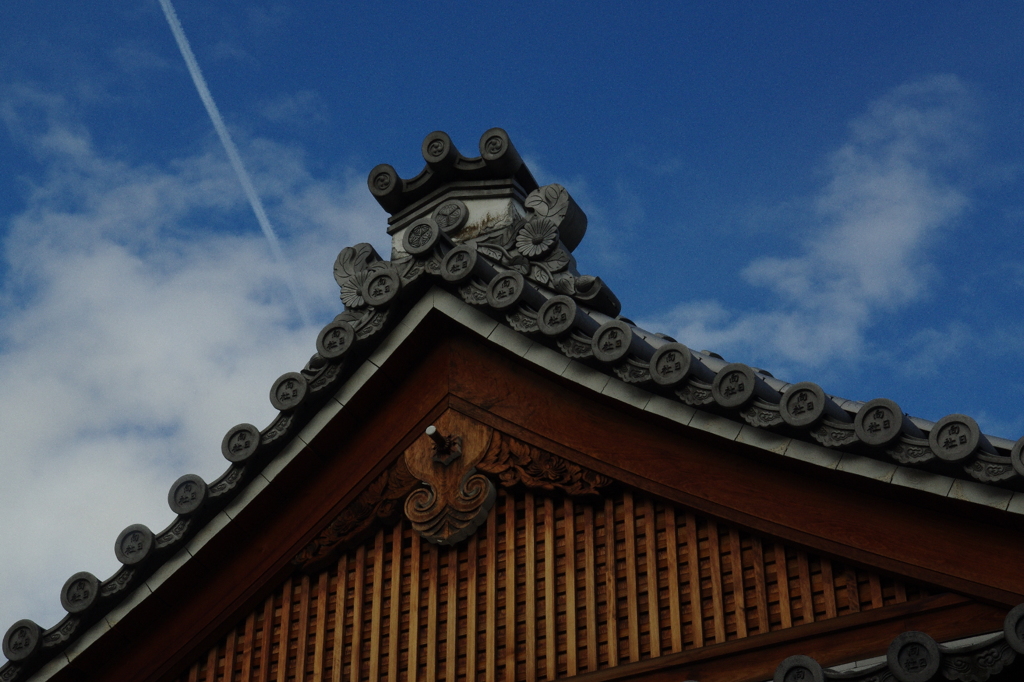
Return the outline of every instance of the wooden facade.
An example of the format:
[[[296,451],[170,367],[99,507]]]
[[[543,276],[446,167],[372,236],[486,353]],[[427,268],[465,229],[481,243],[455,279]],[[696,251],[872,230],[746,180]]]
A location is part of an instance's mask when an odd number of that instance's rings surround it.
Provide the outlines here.
[[[809,624],[923,600],[930,595],[928,589],[831,560],[751,534],[630,490],[599,501],[503,491],[480,531],[458,547],[444,548],[422,542],[407,522],[399,522],[343,553],[334,565],[316,573],[291,576],[179,677],[182,682],[329,680],[336,682],[503,680],[509,682],[555,680]]]
[[[476,338],[440,315],[429,316],[372,380],[296,454],[287,467],[184,565],[53,680],[340,681],[625,679],[727,681],[768,679],[781,660],[793,654],[809,654],[826,665],[880,655],[893,637],[906,630],[923,630],[940,641],[998,630],[1009,607],[1024,600],[1021,528],[975,505],[933,505],[926,498],[793,462],[672,424],[663,418],[608,401],[524,366],[521,360]],[[496,500],[479,529],[451,548],[425,542],[411,527],[398,502],[413,482],[400,473],[407,453],[430,444],[422,432],[429,423],[487,450],[477,467],[497,484]],[[1002,562],[977,561],[999,550]]]

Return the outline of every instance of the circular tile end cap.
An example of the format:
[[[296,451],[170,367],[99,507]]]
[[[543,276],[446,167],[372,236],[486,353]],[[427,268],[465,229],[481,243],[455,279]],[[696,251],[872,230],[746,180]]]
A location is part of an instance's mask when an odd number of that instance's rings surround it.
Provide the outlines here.
[[[379,164],[370,171],[367,181],[370,192],[376,197],[381,198],[386,197],[401,192],[401,187],[402,183],[395,169],[390,164]]]
[[[425,161],[429,164],[442,164],[451,163],[456,160],[458,153],[453,144],[449,136],[443,131],[436,131],[427,135],[422,144],[421,148],[421,152]]]
[[[449,251],[442,260],[440,269],[442,277],[445,281],[453,283],[461,282],[469,277],[475,268],[477,256],[476,250],[466,245],[460,245]]]
[[[521,299],[525,286],[525,281],[521,273],[515,271],[501,272],[494,277],[488,285],[486,293],[487,302],[492,307],[498,310],[504,310],[513,306]]]
[[[255,453],[260,443],[260,433],[258,428],[252,424],[244,423],[235,426],[227,432],[222,441],[221,450],[224,457],[230,462],[236,463],[244,461]]]
[[[361,288],[362,298],[371,306],[378,307],[386,305],[396,297],[401,287],[401,280],[397,273],[389,267],[382,267],[368,275]]]
[[[566,295],[556,295],[543,303],[538,311],[537,321],[540,331],[547,336],[560,336],[570,332],[575,322],[577,310],[576,302]]]
[[[460,229],[468,222],[469,212],[465,203],[457,199],[446,199],[431,213],[430,219],[446,234],[451,234],[456,232]]]
[[[124,565],[134,565],[140,563],[147,557],[153,548],[154,538],[152,531],[146,526],[142,524],[134,524],[124,529],[118,536],[115,545],[115,557]]]
[[[756,376],[754,370],[750,367],[741,363],[731,363],[721,368],[712,383],[712,394],[716,403],[723,407],[730,408],[740,407],[750,401],[755,396]]]
[[[656,349],[651,358],[650,365],[650,374],[652,379],[656,384],[667,387],[675,385],[683,381],[689,375],[692,359],[692,354],[686,346],[677,342],[669,342]]]
[[[171,486],[168,495],[168,503],[171,509],[175,514],[184,515],[190,514],[198,510],[206,500],[208,492],[208,487],[206,483],[200,476],[193,474],[187,474],[178,478]]]
[[[887,662],[890,670],[900,682],[928,682],[938,671],[940,664],[940,654],[936,642],[925,633],[916,631],[903,632],[892,641],[887,653]]]
[[[784,659],[777,668],[773,677],[773,682],[824,682],[824,675],[820,664],[811,657],[803,655],[795,655]]]
[[[968,416],[960,414],[952,414],[944,417],[935,424],[929,435],[929,445],[938,458],[950,462],[959,462],[969,457],[978,448],[981,438],[980,428],[975,420]]]
[[[633,334],[632,330],[628,324],[621,320],[610,320],[599,327],[592,337],[591,344],[594,355],[598,360],[608,363],[620,361],[628,354],[632,342]]]
[[[30,658],[38,649],[41,643],[41,629],[34,621],[27,619],[16,621],[7,631],[2,642],[2,652],[11,662],[19,662]]]
[[[807,427],[817,422],[824,414],[826,397],[821,387],[812,382],[801,382],[788,387],[781,399],[780,412],[784,422],[795,427]]]
[[[1012,609],[1007,615],[1004,621],[1004,635],[1007,642],[1016,653],[1024,655],[1024,604],[1020,604]]]
[[[855,432],[860,440],[870,446],[879,447],[887,445],[894,441],[901,433],[903,422],[903,413],[898,404],[891,400],[883,398],[877,398],[864,405],[857,414],[854,421]]]
[[[402,240],[403,249],[410,255],[417,256],[427,253],[435,247],[440,238],[440,229],[434,221],[429,218],[423,218],[405,230]]]
[[[330,323],[323,328],[317,338],[316,343],[317,351],[321,357],[327,360],[335,360],[347,353],[354,343],[356,338],[355,331],[350,323],[346,321],[336,321]]]
[[[70,614],[78,614],[87,610],[94,604],[99,592],[99,581],[91,572],[80,572],[71,576],[64,584],[61,590],[60,599],[62,607]]]
[[[1014,469],[1019,475],[1024,476],[1024,437],[1022,437],[1012,446],[1010,457]]]
[[[306,397],[307,389],[307,381],[304,376],[297,372],[290,372],[284,374],[275,381],[270,392],[270,401],[273,407],[280,411],[287,411],[298,407]]]
[[[500,128],[493,128],[486,131],[481,137],[479,143],[479,148],[482,158],[486,161],[494,161],[500,158],[507,153],[510,147],[510,140],[506,131]]]

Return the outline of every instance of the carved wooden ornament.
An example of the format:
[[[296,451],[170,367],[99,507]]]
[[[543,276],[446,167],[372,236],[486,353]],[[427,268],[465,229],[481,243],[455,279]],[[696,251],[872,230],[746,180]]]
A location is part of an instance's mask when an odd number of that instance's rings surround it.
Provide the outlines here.
[[[489,437],[483,430],[472,429],[463,435],[442,435],[446,425],[442,423],[440,431],[418,440],[405,454],[406,465],[411,473],[423,482],[424,486],[413,491],[406,499],[405,512],[415,530],[427,541],[443,545],[453,545],[472,534],[480,524],[484,522],[496,498],[496,491],[492,482],[474,467],[486,454]]]
[[[455,434],[461,441],[460,451],[476,461],[469,468],[492,475],[496,483],[508,488],[518,485],[531,489],[558,491],[572,496],[597,494],[612,483],[611,479],[572,462],[500,432],[449,409],[435,422],[441,434]],[[402,508],[405,497],[418,489],[428,496],[430,488],[421,487],[426,477],[410,472],[409,461],[426,460],[428,470],[443,464],[430,464],[430,460],[437,454],[434,441],[425,436],[419,438],[389,467],[381,473],[294,558],[294,563],[308,570],[317,570],[337,552],[351,547],[372,524],[379,520],[390,519],[395,511]],[[466,526],[466,531],[447,543],[455,543],[471,534],[486,517],[491,503],[480,506],[479,516],[472,515],[473,523]],[[457,461],[452,460],[448,467],[453,471],[466,466],[462,454]],[[442,460],[453,455],[450,449],[448,454],[440,453]]]

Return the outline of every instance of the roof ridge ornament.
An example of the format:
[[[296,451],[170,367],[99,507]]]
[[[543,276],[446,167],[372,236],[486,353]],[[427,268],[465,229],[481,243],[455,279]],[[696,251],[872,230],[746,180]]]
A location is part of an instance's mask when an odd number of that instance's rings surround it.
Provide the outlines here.
[[[492,128],[482,135],[479,142],[480,156],[470,158],[462,155],[445,132],[439,131],[432,132],[424,139],[421,149],[426,165],[414,178],[402,179],[391,164],[379,164],[372,169],[367,180],[370,192],[384,209],[393,215],[398,214],[446,184],[453,182],[479,182],[505,180],[516,184],[524,194],[533,191],[538,185],[505,131],[500,128]]]
[[[393,213],[389,229],[393,239],[391,261],[384,261],[371,245],[365,243],[343,249],[334,264],[334,274],[347,310],[334,320],[349,323],[357,341],[370,336],[385,325],[390,301],[404,288],[425,283],[435,276],[456,287],[463,300],[478,306],[509,301],[507,315],[530,327],[539,307],[552,296],[561,295],[612,319],[620,313],[621,303],[599,277],[579,274],[572,252],[586,235],[587,216],[563,186],[554,183],[539,188],[503,130],[489,129],[480,140],[481,158],[467,159],[458,154],[446,133],[430,133],[421,147],[428,166],[412,180],[401,180],[390,165],[382,164],[372,170],[367,183],[380,204]],[[324,342],[344,336],[347,348],[349,334],[334,328]],[[491,286],[496,276],[503,276],[501,288]],[[522,285],[507,273],[518,273],[525,281]]]

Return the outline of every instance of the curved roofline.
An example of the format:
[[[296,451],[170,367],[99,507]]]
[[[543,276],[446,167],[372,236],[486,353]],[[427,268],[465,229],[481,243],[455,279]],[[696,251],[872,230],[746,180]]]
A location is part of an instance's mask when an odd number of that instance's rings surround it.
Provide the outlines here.
[[[830,470],[1017,515],[1024,515],[1024,442],[985,436],[971,417],[953,414],[934,423],[906,416],[895,402],[879,399],[866,403],[829,396],[813,383],[789,384],[741,363],[729,363],[710,351],[693,351],[666,335],[650,332],[619,316],[619,301],[600,278],[580,274],[559,229],[578,242],[587,220],[562,186],[538,187],[503,131],[492,128],[481,140],[482,158],[465,160],[442,133],[433,133],[423,142],[427,168],[396,195],[408,206],[448,183],[473,174],[510,178],[535,187],[523,202],[528,216],[513,214],[486,234],[462,241],[428,218],[395,234],[396,258],[384,262],[368,243],[342,249],[334,268],[346,309],[317,335],[316,353],[301,371],[283,374],[273,385],[270,398],[280,413],[264,430],[245,423],[230,429],[221,448],[230,464],[222,476],[207,485],[196,477],[182,477],[173,484],[168,501],[178,517],[157,534],[142,526],[130,526],[117,537],[120,570],[102,582],[87,574],[76,574],[62,587],[62,601],[70,614],[45,631],[29,621],[16,622],[4,635],[5,654],[13,659],[0,668],[0,681],[19,679],[38,668],[37,680],[47,679],[142,601],[231,521],[374,376],[430,312],[435,311],[537,368],[610,400],[714,436]],[[433,165],[430,156],[436,148],[441,154]],[[491,138],[502,141],[488,151]]]

